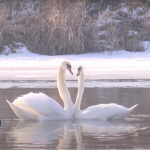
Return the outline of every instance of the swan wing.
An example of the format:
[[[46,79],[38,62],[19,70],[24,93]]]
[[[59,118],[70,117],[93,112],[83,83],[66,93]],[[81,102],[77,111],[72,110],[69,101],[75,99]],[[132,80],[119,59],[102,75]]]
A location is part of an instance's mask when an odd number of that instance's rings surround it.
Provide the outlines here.
[[[45,94],[41,93],[29,93],[27,94],[17,98],[13,103],[15,105],[19,107],[19,106],[22,107],[22,106],[31,108],[32,109],[40,114],[44,116],[48,116],[54,114],[61,114],[65,111],[64,110],[59,103],[58,103],[53,99]]]
[[[82,111],[83,117],[84,115],[86,120],[86,118],[91,119],[99,119],[103,120],[112,119],[119,119],[123,118],[122,119],[129,115],[130,114],[128,110],[128,108],[124,107],[124,106],[113,103],[109,103],[111,104],[101,104],[89,107],[86,109]],[[131,110],[133,110],[132,108]]]
[[[17,116],[21,119],[34,120],[38,120],[38,118],[39,114],[35,111],[27,107],[24,109],[24,107],[20,107],[19,105],[19,107],[10,102],[11,101],[6,100],[6,101]]]

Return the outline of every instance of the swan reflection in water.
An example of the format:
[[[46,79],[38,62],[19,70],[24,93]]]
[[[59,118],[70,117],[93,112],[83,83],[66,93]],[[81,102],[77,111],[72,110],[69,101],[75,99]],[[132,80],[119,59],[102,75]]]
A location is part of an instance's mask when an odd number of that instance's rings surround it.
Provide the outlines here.
[[[94,142],[95,139],[100,140],[107,140],[109,145],[109,141],[114,140],[112,141],[122,138],[124,138],[129,135],[132,134],[137,135],[138,125],[132,124],[129,122],[125,120],[116,121],[100,121],[78,120],[76,121],[56,121],[36,122],[32,122],[22,121],[16,124],[16,125],[9,134],[8,142],[13,140],[10,139],[14,139],[13,141],[13,145],[19,147],[24,148],[37,147],[43,149],[41,148],[64,149],[83,149],[85,145],[87,145],[88,147],[89,142],[85,143],[92,140]],[[89,147],[91,146],[90,144]]]
[[[42,122],[30,121],[20,121],[22,122],[18,122],[15,127],[14,127],[10,133],[10,139],[7,140],[11,141],[11,139],[14,139],[14,142],[15,146],[19,147],[19,145],[22,149],[22,144],[26,150],[26,148],[28,148],[32,147],[45,148],[49,147],[51,148],[55,148],[57,147],[58,149],[63,147],[67,149],[70,144],[68,143],[71,143],[71,139],[73,138],[73,122],[71,121],[48,121]]]
[[[75,126],[74,131],[75,129],[75,135],[78,149],[85,149],[89,146],[94,148],[103,148],[109,146],[110,148],[112,144],[113,145],[112,149],[113,148],[115,147],[113,146],[118,144],[119,141],[117,141],[121,139],[125,141],[125,139],[132,135],[137,136],[137,132],[140,127],[139,128],[139,123],[138,125],[132,124],[125,120],[121,120],[105,121],[96,121],[82,120],[79,120],[75,121]]]

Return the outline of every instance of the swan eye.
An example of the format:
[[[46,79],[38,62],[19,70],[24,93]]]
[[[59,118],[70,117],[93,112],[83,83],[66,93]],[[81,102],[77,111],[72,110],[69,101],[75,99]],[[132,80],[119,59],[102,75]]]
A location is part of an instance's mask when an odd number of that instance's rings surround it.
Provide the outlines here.
[[[71,65],[69,64],[67,64],[67,68],[71,68]]]
[[[78,71],[81,71],[81,67],[80,68],[79,66]]]

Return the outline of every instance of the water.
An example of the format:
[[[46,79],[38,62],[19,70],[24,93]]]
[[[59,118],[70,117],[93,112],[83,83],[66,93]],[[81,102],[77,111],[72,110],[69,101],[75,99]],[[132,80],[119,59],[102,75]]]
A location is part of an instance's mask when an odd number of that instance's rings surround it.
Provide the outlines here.
[[[150,89],[148,88],[86,88],[83,96],[81,108],[83,109],[89,106],[101,103],[107,103],[114,102],[123,106],[130,107],[137,103],[139,104],[130,117],[126,118],[125,120],[107,121],[88,121],[84,120],[76,121],[78,120],[62,121],[48,121],[44,122],[32,121],[20,121],[13,112],[8,105],[5,100],[6,99],[12,101],[19,96],[31,92],[42,92],[50,96],[56,100],[62,105],[63,104],[58,94],[58,90],[54,88],[50,89],[41,89],[14,88],[10,89],[0,89],[0,118],[2,121],[2,125],[0,128],[0,149],[20,150],[37,149],[43,150],[48,149],[72,149],[79,149],[83,150],[90,149],[92,150],[99,149],[150,149]],[[69,89],[73,102],[75,101],[77,90],[76,88],[69,88]]]

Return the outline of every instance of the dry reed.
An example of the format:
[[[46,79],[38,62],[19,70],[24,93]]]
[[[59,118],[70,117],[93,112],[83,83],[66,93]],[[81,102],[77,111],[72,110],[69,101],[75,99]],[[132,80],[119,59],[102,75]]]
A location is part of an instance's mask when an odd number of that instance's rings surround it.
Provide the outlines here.
[[[20,42],[26,45],[31,52],[48,55],[73,54],[77,54],[89,52],[101,52],[107,50],[111,51],[115,50],[119,50],[123,49],[131,51],[143,51],[142,41],[150,40],[150,27],[148,13],[148,6],[144,3],[140,1],[121,2],[116,0],[110,3],[110,1],[96,1],[93,9],[93,2],[89,0],[72,1],[68,0],[50,0],[39,1],[39,5],[34,5],[35,2],[31,0],[33,8],[31,9],[39,10],[34,13],[31,11],[26,11],[24,14],[18,13],[12,16],[12,11],[16,9],[19,11],[19,7],[21,7],[21,1],[17,0],[8,1],[4,0],[0,5],[0,52],[2,52],[5,45],[9,46],[13,52],[15,52],[13,48],[14,42]],[[134,11],[138,8],[140,8],[139,17],[134,17]],[[112,6],[109,11],[105,11],[108,6]],[[97,23],[98,22],[103,25],[98,26]],[[102,31],[105,34],[99,35]],[[124,11],[126,8],[128,12]],[[118,4],[117,8],[115,4]],[[31,8],[26,9],[30,10]],[[101,15],[98,14],[101,12]]]

